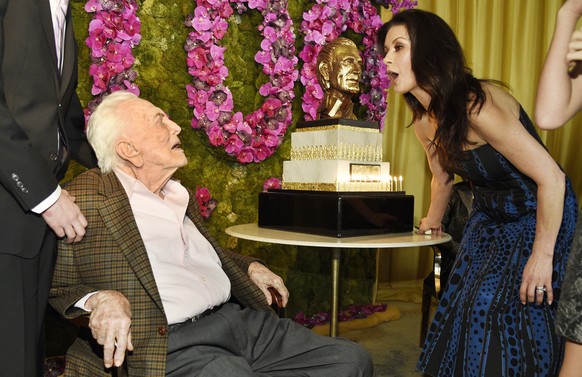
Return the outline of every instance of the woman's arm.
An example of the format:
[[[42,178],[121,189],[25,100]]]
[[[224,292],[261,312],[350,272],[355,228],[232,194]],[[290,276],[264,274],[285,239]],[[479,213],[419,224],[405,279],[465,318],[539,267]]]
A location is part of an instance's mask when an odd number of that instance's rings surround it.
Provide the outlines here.
[[[555,129],[560,127],[575,115],[582,105],[582,31],[575,31],[576,24],[582,12],[582,0],[568,0],[563,4],[558,13],[553,37],[540,79],[536,101],[535,119],[538,126],[542,129]]]
[[[530,177],[537,185],[537,197],[536,230],[532,253],[524,269],[520,295],[522,302],[541,302],[543,297],[535,297],[535,286],[543,286],[547,287],[547,300],[549,304],[553,301],[552,280],[553,253],[562,218],[565,188],[565,175],[558,165],[540,143],[531,136],[519,121],[517,113],[517,105],[514,98],[500,88],[489,87],[487,101],[479,114],[472,117],[472,128],[477,134],[511,162],[518,169],[524,174]]]
[[[430,142],[434,139],[435,127],[426,116],[414,124],[415,134],[425,150],[430,169],[432,173],[431,186],[431,199],[429,209],[426,216],[420,221],[419,228],[419,233],[424,233],[430,231],[433,233],[440,234],[442,230],[441,222],[449,201],[453,183],[453,175],[444,171],[437,155],[435,146]]]

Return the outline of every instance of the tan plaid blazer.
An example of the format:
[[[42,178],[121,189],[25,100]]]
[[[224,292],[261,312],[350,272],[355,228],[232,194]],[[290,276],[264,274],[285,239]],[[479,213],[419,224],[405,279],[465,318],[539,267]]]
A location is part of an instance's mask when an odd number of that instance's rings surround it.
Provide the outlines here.
[[[73,305],[88,293],[100,290],[115,290],[124,294],[131,303],[132,315],[132,337],[134,351],[128,354],[126,360],[129,376],[165,376],[165,370],[168,333],[166,317],[145,248],[132,212],[128,198],[121,184],[114,173],[102,174],[99,169],[92,169],[76,177],[65,189],[73,196],[89,223],[83,241],[75,244],[59,243],[59,252],[50,297],[50,304],[66,318],[72,319],[87,314]],[[223,250],[204,227],[194,196],[191,192],[187,215],[214,247],[232,284],[232,296],[242,304],[260,310],[270,310],[264,295],[251,281],[246,274],[249,265],[255,259]],[[103,369],[102,347],[95,342],[88,329],[81,328],[78,336],[66,355],[66,376],[110,376],[112,371]]]

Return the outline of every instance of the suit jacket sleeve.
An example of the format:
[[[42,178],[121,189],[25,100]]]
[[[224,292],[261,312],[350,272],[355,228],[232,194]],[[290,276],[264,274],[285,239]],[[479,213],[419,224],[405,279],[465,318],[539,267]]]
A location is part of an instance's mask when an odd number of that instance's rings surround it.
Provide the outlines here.
[[[30,144],[26,136],[15,121],[2,98],[0,103],[0,183],[4,188],[20,205],[26,211],[32,209],[50,195],[57,188],[58,182],[43,158],[39,154]],[[0,91],[4,91],[0,86]]]
[[[73,246],[64,242],[60,242],[59,246],[58,263],[58,273],[53,280],[50,302],[52,306],[66,318],[74,318],[87,313],[84,310],[74,307],[75,303],[87,294],[96,291],[97,289],[84,285],[75,267],[74,260]]]
[[[56,62],[53,31],[48,1],[23,0],[15,1],[1,0],[2,16],[2,30],[0,36],[0,58],[1,68],[0,93],[0,183],[5,191],[0,200],[5,201],[11,196],[25,212],[36,206],[56,189],[58,182],[51,167],[50,152],[56,151],[58,122],[57,113],[58,94]]]

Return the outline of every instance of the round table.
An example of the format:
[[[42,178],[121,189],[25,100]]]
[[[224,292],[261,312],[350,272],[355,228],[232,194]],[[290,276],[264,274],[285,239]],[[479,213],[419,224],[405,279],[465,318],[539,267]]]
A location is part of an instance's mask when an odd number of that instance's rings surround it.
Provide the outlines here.
[[[250,223],[232,226],[226,229],[227,234],[240,239],[262,242],[298,246],[304,246],[332,248],[332,298],[330,336],[335,337],[338,333],[338,306],[339,284],[339,270],[342,248],[375,248],[379,249],[390,248],[399,248],[425,246],[430,246],[447,242],[451,240],[451,236],[443,232],[440,236],[432,235],[421,235],[416,232],[400,233],[390,233],[339,238],[306,233],[280,230],[259,227],[257,223]]]

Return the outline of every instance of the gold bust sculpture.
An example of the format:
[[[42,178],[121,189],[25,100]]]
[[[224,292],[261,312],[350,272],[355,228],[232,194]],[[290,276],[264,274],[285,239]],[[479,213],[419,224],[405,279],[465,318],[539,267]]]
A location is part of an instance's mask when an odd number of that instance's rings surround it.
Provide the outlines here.
[[[317,119],[334,118],[356,119],[353,110],[352,96],[360,92],[360,80],[362,72],[362,61],[357,47],[353,41],[343,37],[340,37],[325,45],[318,55],[316,69],[318,80],[324,92],[324,96],[321,104],[317,112]]]

